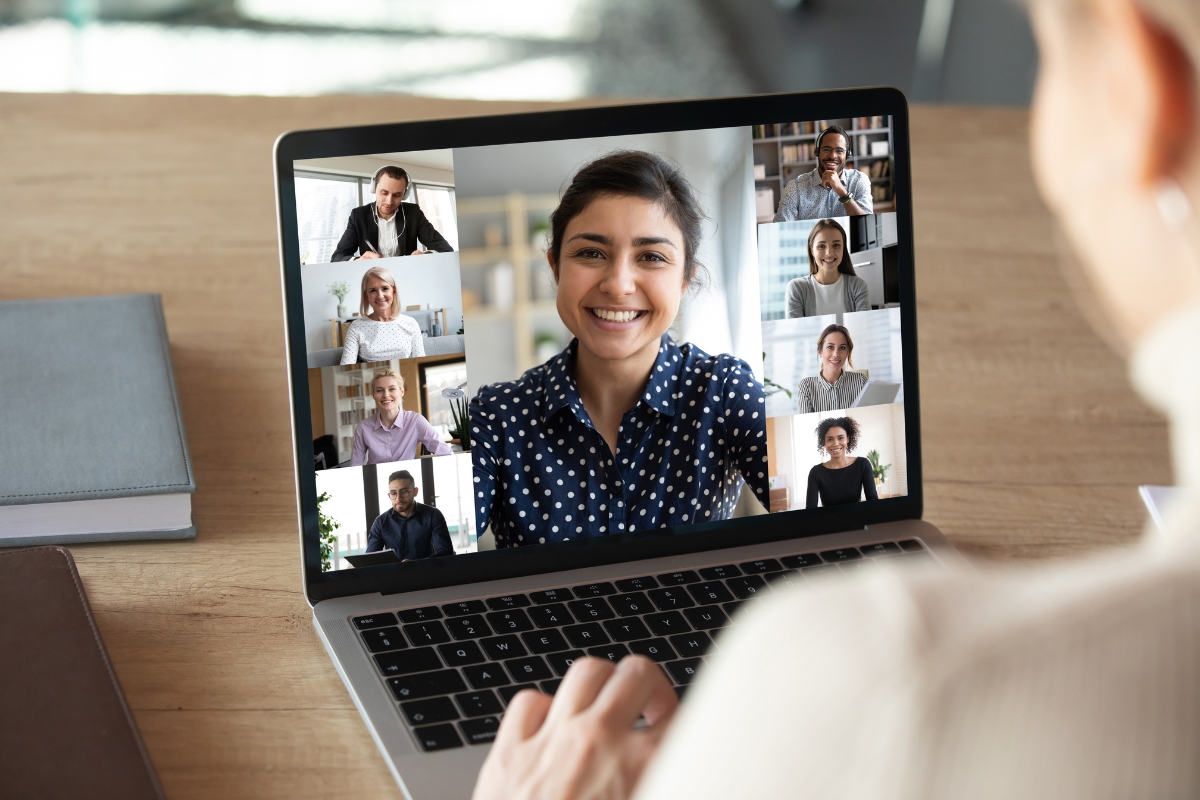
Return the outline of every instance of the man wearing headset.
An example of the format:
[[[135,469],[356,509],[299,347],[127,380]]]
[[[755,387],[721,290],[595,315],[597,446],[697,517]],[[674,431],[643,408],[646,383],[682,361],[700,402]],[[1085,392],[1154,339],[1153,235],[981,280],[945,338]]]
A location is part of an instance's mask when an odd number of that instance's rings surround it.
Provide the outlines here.
[[[786,184],[773,222],[820,219],[837,216],[850,216],[870,214],[873,208],[869,176],[860,170],[844,170],[846,159],[849,155],[850,137],[842,127],[833,125],[820,132],[815,144],[817,165],[812,172],[801,174]]]
[[[431,251],[452,252],[452,247],[430,222],[416,203],[402,202],[410,183],[407,172],[399,166],[384,166],[373,176],[374,202],[354,209],[350,214],[348,224],[331,258],[335,262],[358,258],[367,259],[421,254],[425,252],[418,247],[418,242]]]

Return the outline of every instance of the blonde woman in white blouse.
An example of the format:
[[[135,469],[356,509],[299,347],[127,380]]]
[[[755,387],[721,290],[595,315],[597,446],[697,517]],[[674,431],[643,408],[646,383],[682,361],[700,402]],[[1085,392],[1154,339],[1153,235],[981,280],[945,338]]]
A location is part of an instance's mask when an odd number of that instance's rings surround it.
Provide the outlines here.
[[[592,658],[577,659],[552,698],[529,691],[513,697],[479,779],[474,800],[595,797],[636,799],[821,798],[847,800],[1111,800],[1200,797],[1200,307],[1200,4],[1193,0],[1030,0],[1040,47],[1039,80],[1033,108],[1034,171],[1045,201],[1078,251],[1106,334],[1127,349],[1132,380],[1145,399],[1169,416],[1179,499],[1167,511],[1163,530],[1141,544],[1070,563],[970,571],[961,568],[910,572],[883,568],[774,593],[749,608],[738,625],[726,631],[673,722],[674,696],[657,666],[629,656],[616,665]],[[1050,451],[1062,441],[1025,441],[1026,447]],[[1128,445],[1147,445],[1130,425]],[[1096,485],[1093,492],[1133,492]]]
[[[347,331],[340,363],[347,364],[409,358],[425,355],[421,330],[415,320],[401,314],[401,306],[395,281],[390,272],[384,267],[373,267],[364,273],[361,285],[360,318],[351,323]]]

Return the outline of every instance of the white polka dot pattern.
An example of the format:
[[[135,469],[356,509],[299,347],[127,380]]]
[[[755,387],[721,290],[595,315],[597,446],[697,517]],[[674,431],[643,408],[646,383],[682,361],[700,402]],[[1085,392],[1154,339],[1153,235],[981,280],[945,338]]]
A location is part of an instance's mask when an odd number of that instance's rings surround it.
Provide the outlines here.
[[[729,355],[710,356],[689,343],[679,346],[665,336],[642,399],[622,417],[615,458],[585,411],[572,374],[576,342],[545,364],[530,370],[516,381],[485,386],[469,404],[478,534],[490,524],[499,548],[729,519],[744,479],[764,505],[768,505],[767,456],[763,391],[746,362]]]
[[[384,322],[361,318],[352,322],[346,333],[340,364],[352,364],[360,360],[370,362],[425,356],[424,345],[419,324],[411,317],[402,315],[393,320]]]

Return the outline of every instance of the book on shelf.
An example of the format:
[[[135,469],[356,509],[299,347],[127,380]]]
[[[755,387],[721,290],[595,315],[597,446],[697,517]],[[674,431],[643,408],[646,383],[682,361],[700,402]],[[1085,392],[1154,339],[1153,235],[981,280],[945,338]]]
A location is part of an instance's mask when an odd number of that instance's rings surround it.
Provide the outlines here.
[[[62,299],[0,302],[0,361],[8,378],[0,383],[0,547],[142,539],[194,539],[191,499],[195,483],[170,356],[167,330],[158,294],[71,298],[71,324],[61,324]],[[68,375],[71,385],[87,387],[84,410],[74,393],[47,391],[47,379]]]

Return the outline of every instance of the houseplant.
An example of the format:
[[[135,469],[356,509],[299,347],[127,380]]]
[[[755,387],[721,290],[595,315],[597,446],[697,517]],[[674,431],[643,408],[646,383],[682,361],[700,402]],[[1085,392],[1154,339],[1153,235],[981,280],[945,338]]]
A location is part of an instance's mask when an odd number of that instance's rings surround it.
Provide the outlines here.
[[[346,281],[336,281],[328,286],[328,291],[338,299],[337,312],[338,319],[345,319],[347,316],[347,310],[344,304],[345,299],[349,292],[349,287]]]
[[[319,531],[322,572],[332,570],[332,560],[337,537],[335,531],[341,524],[323,512],[321,505],[330,499],[328,493],[323,492],[317,499],[318,507],[318,525]]]
[[[867,458],[871,464],[874,480],[877,486],[881,486],[886,482],[888,471],[892,468],[892,464],[880,465],[880,456],[877,450],[873,449],[867,453]]]

